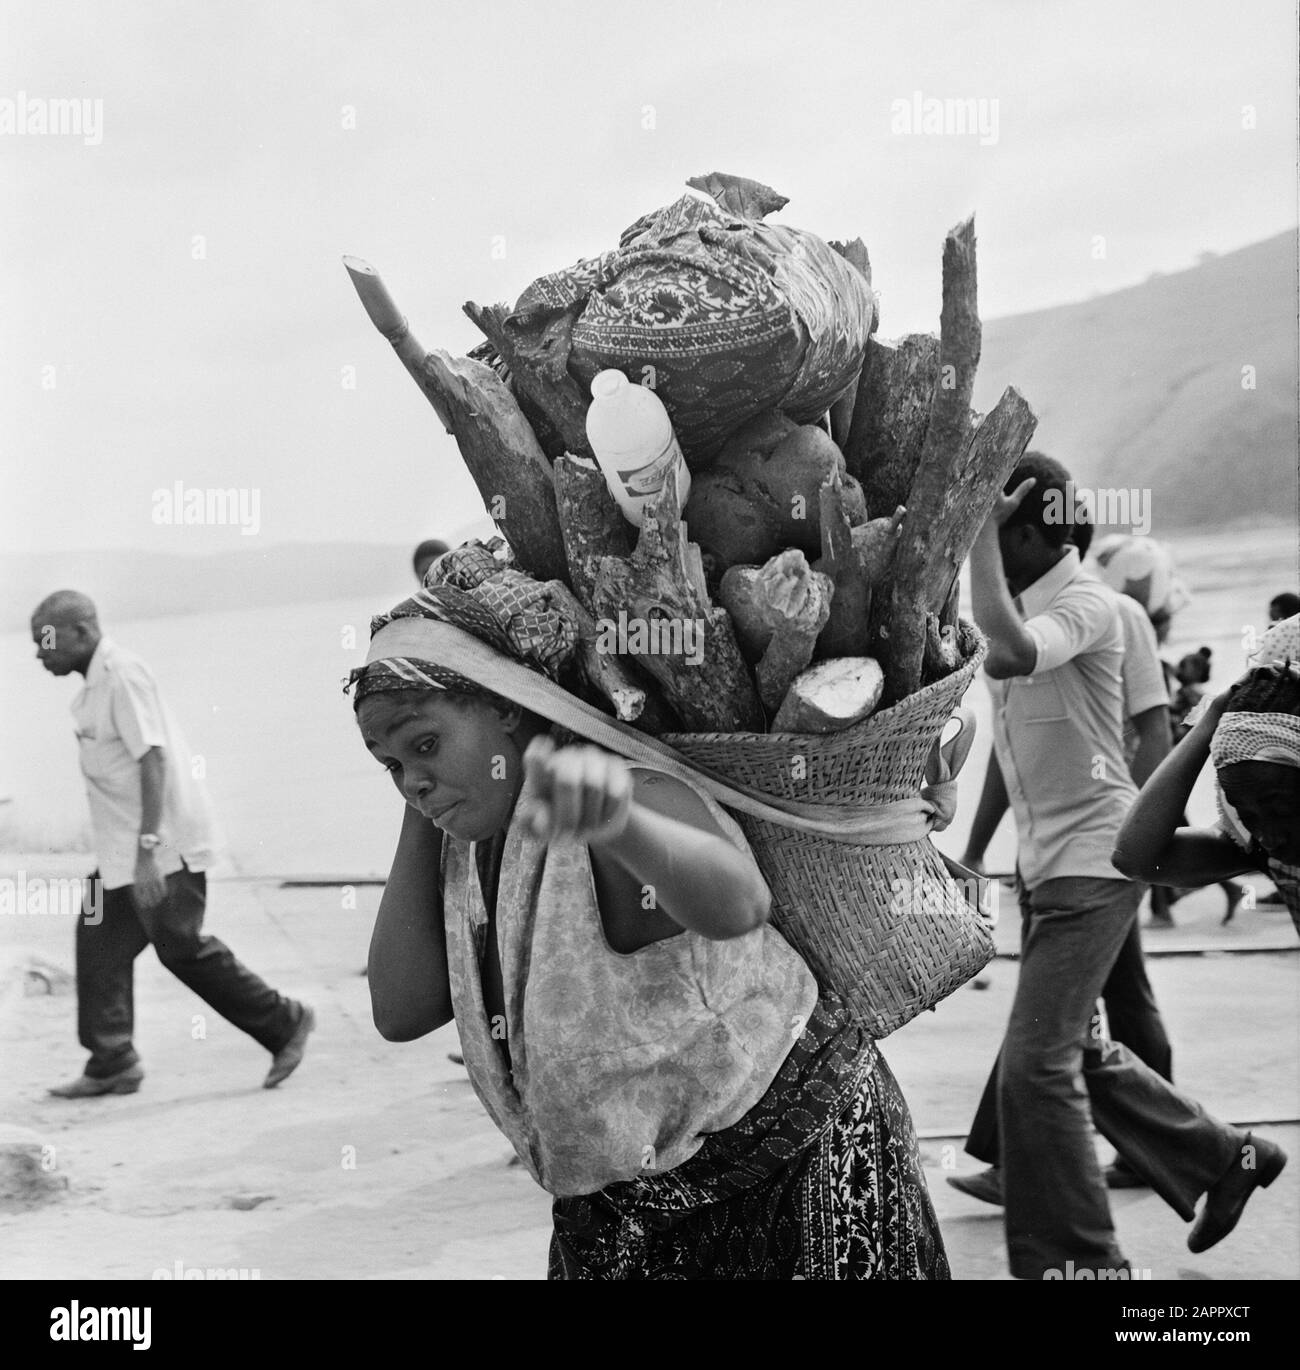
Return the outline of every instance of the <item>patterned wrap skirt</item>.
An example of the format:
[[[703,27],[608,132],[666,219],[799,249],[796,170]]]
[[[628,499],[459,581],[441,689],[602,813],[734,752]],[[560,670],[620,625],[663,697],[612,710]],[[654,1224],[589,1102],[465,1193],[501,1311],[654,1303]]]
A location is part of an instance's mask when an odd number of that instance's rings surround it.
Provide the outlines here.
[[[669,1172],[646,1174],[587,1196],[556,1198],[548,1277],[552,1279],[949,1279],[949,1266],[922,1167],[911,1116],[896,1081],[875,1045],[838,997],[826,991],[765,1096],[738,1122],[708,1137],[695,1155]]]

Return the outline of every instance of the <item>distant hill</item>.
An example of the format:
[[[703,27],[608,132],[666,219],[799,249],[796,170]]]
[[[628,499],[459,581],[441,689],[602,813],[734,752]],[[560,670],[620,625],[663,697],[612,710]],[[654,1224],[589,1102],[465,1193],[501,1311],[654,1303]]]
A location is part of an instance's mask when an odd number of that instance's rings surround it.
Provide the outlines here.
[[[1229,254],[1204,257],[1196,267],[1080,303],[985,322],[975,406],[987,411],[1007,385],[1015,385],[1040,418],[1031,446],[1063,460],[1081,484],[1115,488],[1150,487],[1155,535],[1170,527],[1210,527],[1257,518],[1295,519],[1297,512],[1297,234],[1291,231]],[[1254,389],[1243,388],[1244,367],[1254,367]]]

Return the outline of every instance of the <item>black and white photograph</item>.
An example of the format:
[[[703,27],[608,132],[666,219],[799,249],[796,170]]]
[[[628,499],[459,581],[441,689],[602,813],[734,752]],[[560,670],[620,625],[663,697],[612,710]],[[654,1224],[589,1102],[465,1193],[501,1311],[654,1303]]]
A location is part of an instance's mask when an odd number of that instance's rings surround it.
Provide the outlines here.
[[[0,0],[0,415],[0,1265],[36,1347],[84,1340],[175,1352],[196,1335],[161,1314],[257,1306],[329,1314],[328,1281],[975,1281],[980,1292],[903,1304],[969,1348],[991,1334],[991,1283],[1076,1281],[1082,1347],[1267,1341],[1300,1266],[1300,463],[1296,0],[662,0],[231,0]],[[272,1306],[247,1285],[297,1285]]]

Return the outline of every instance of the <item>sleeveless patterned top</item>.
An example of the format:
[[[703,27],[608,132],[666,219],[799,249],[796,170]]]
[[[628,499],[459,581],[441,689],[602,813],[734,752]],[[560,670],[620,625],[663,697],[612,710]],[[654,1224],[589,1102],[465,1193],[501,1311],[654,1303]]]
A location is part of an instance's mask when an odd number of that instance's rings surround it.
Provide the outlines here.
[[[540,1185],[556,1196],[581,1196],[652,1171],[669,1171],[694,1155],[708,1135],[735,1124],[764,1096],[818,1001],[818,986],[803,960],[770,925],[737,938],[717,942],[686,930],[627,955],[614,952],[605,940],[587,845],[571,838],[547,844],[514,818],[503,841],[496,905],[496,927],[504,989],[504,1021],[488,1021],[480,975],[489,924],[473,844],[443,836],[443,891],[450,990],[467,1071],[478,1097]],[[703,793],[714,820],[740,850],[750,850],[737,824]]]

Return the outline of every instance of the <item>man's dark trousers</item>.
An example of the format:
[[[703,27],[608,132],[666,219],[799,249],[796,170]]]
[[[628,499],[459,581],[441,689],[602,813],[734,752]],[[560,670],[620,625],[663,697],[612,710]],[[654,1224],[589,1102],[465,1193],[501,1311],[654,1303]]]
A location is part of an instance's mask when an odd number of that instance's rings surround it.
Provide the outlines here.
[[[1196,1200],[1231,1167],[1246,1135],[1212,1118],[1118,1042],[1088,1039],[1095,1003],[1135,923],[1142,888],[1124,880],[1070,877],[1046,880],[1032,890],[1021,890],[1022,948],[1017,991],[996,1073],[996,1125],[989,1128],[988,1089],[966,1150],[1002,1167],[1011,1274],[1037,1280],[1050,1270],[1113,1268],[1124,1263],[1115,1240],[1107,1193],[1092,1138],[1093,1125],[1186,1221],[1194,1217]],[[1002,1147],[987,1151],[989,1133]]]
[[[86,915],[77,921],[76,938],[79,1041],[92,1055],[84,1073],[91,1078],[109,1077],[139,1062],[133,1043],[133,960],[152,942],[163,965],[220,1014],[274,1053],[286,1044],[300,1021],[301,1007],[275,991],[243,965],[222,941],[202,932],[206,893],[206,874],[184,867],[166,877],[166,898],[150,911],[137,906],[131,885],[101,892],[99,922]],[[91,889],[98,889],[99,872],[94,873]]]

